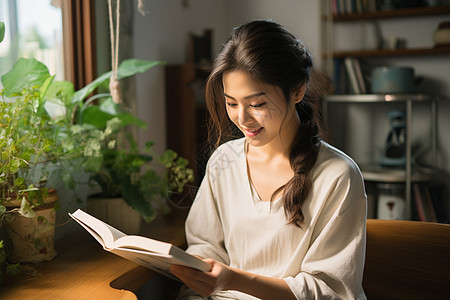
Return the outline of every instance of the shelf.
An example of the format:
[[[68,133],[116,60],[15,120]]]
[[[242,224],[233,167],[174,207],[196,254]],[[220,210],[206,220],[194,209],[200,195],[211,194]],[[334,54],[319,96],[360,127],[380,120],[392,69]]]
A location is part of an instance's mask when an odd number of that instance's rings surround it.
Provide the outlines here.
[[[438,95],[422,94],[343,94],[341,95],[328,95],[324,97],[324,100],[328,102],[355,103],[362,103],[385,102],[404,102],[406,101],[423,102],[435,100],[444,100],[446,97]]]
[[[371,20],[391,18],[414,17],[424,16],[441,15],[450,14],[450,5],[445,6],[427,7],[421,7],[402,9],[393,10],[385,11],[379,11],[363,13],[346,14],[338,15],[333,15],[333,22],[343,22],[363,20]]]
[[[399,169],[382,167],[378,165],[372,165],[368,166],[361,166],[361,170],[364,180],[369,181],[379,182],[394,183],[405,183],[406,179],[406,171],[403,169]],[[431,169],[425,169],[421,172],[417,171],[412,171],[411,176],[411,182],[421,182],[430,181],[441,178],[445,174],[443,171]]]
[[[441,46],[443,47],[426,48],[396,49],[392,50],[388,49],[378,50],[362,50],[340,51],[336,51],[331,54],[334,58],[357,57],[379,57],[410,56],[433,55],[439,55],[450,54],[450,46]],[[325,52],[323,55],[324,56],[328,55]]]

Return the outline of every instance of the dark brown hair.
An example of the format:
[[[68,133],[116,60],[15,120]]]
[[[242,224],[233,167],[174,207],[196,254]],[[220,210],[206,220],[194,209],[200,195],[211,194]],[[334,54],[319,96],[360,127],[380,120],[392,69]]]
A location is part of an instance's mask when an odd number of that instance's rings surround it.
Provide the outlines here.
[[[319,85],[312,85],[315,75],[320,75],[313,70],[313,58],[301,41],[285,28],[275,22],[262,20],[248,23],[234,29],[231,37],[226,43],[214,63],[213,68],[206,85],[206,102],[208,111],[210,115],[209,138],[214,141],[216,147],[226,141],[236,137],[236,127],[229,119],[226,111],[222,79],[224,72],[235,71],[244,71],[256,80],[280,87],[286,100],[289,101],[291,93],[305,84],[307,88],[303,100],[296,104],[296,109],[301,121],[301,126],[291,146],[290,155],[290,163],[295,175],[284,185],[278,188],[272,196],[272,200],[277,193],[283,192],[284,209],[290,224],[300,227],[304,219],[302,206],[311,188],[310,172],[316,162],[320,146],[320,141],[323,137],[325,130],[320,109],[320,98],[322,93]]]

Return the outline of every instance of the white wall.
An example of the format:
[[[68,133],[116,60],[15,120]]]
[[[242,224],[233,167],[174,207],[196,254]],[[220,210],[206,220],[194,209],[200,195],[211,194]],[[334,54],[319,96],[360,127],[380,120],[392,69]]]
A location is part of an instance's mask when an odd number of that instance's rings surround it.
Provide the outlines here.
[[[136,58],[154,60],[163,60],[170,64],[182,63],[186,62],[188,37],[189,32],[201,34],[203,30],[209,28],[213,29],[213,46],[214,54],[218,53],[234,27],[254,19],[272,19],[283,24],[304,40],[315,56],[319,51],[319,14],[318,1],[299,0],[283,0],[279,1],[267,0],[187,0],[188,7],[183,7],[183,1],[167,0],[151,0],[145,2],[149,12],[146,16],[136,15],[135,21],[134,46]],[[155,150],[162,151],[166,146],[165,128],[165,110],[164,71],[163,67],[157,67],[137,77],[137,92],[139,117],[146,121],[149,125],[147,130],[140,134],[141,141],[148,139],[155,141]]]
[[[213,29],[214,51],[218,51],[220,44],[218,37],[222,37],[227,17],[226,12],[225,1],[215,0],[204,0],[186,1],[189,5],[183,8],[182,1],[169,0],[165,1],[152,0],[145,2],[149,13],[144,16],[136,14],[134,26],[135,27],[134,40],[135,58],[153,60],[162,60],[169,64],[179,64],[187,61],[188,38],[189,33],[202,34],[204,29]],[[137,101],[139,117],[148,123],[148,129],[142,132],[140,136],[141,142],[149,139],[155,141],[155,150],[161,153],[166,146],[165,90],[164,67],[159,66],[137,77]]]
[[[228,7],[229,13],[228,26],[230,30],[235,26],[239,25],[251,20],[260,19],[271,19],[285,26],[293,32],[298,37],[305,42],[308,48],[316,58],[316,62],[319,63],[320,43],[320,26],[319,5],[320,1],[296,0],[283,0],[279,1],[267,0],[228,0]]]

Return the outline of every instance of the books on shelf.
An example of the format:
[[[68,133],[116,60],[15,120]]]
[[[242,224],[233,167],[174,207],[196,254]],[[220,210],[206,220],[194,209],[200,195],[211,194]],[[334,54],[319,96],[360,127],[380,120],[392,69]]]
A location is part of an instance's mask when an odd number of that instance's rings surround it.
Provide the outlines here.
[[[410,2],[412,3],[404,3],[408,5],[399,6],[394,3],[389,3],[385,1],[377,0],[330,0],[333,15],[338,16],[356,14],[369,13],[379,11],[387,11],[399,9],[403,8],[424,7],[432,6],[428,5],[425,0],[424,3]],[[445,5],[444,3],[440,5]]]
[[[377,10],[377,6],[379,1],[375,0],[331,0],[332,7],[332,11],[334,15],[339,15],[359,13],[372,12]]]
[[[449,223],[448,208],[446,204],[447,203],[446,196],[446,186],[442,184],[433,184],[417,183],[413,183],[412,186],[413,191],[412,195],[413,219],[420,221],[429,222]]]
[[[344,60],[345,67],[348,77],[352,93],[357,94],[366,94],[367,90],[364,77],[359,60],[355,58],[351,57],[346,57]]]
[[[69,215],[85,229],[102,245],[105,250],[127,259],[171,278],[176,278],[168,271],[173,264],[188,266],[202,271],[209,271],[211,266],[202,260],[169,243],[164,242],[146,237],[134,235],[127,235],[104,222],[79,209]]]

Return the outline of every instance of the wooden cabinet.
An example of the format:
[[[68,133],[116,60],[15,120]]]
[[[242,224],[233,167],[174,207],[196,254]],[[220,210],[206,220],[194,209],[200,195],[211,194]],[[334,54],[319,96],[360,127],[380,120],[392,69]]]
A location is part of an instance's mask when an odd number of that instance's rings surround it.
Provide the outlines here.
[[[208,156],[208,152],[206,147],[207,133],[207,116],[203,93],[203,87],[206,79],[209,73],[207,69],[199,67],[194,64],[188,63],[189,64],[170,65],[166,66],[166,112],[167,134],[167,147],[176,151],[179,155],[184,157],[189,160],[189,166],[194,169],[195,174],[196,184],[200,182],[203,176]]]

